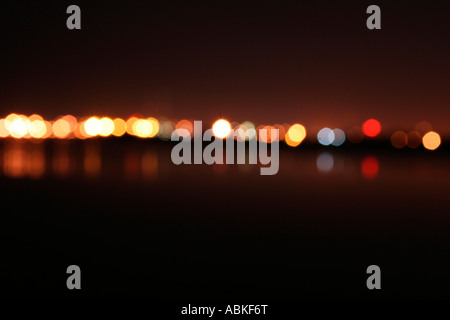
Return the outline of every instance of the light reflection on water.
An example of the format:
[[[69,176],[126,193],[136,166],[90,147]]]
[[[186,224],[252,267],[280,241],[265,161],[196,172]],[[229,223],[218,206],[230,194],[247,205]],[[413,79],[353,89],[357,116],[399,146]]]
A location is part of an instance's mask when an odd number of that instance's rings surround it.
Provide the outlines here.
[[[8,178],[26,178],[30,179],[49,178],[66,179],[73,178],[93,180],[104,179],[123,181],[133,183],[140,181],[153,182],[160,177],[183,176],[195,178],[199,175],[209,178],[216,176],[238,178],[248,176],[259,176],[259,165],[242,164],[220,165],[174,165],[170,159],[171,143],[150,144],[140,141],[117,141],[110,143],[98,140],[80,141],[47,141],[38,143],[25,140],[5,140],[0,145],[0,171]],[[413,177],[418,179],[441,178],[450,176],[447,156],[434,157],[427,154],[423,155],[406,154],[400,157],[397,150],[377,153],[359,152],[307,150],[293,150],[281,149],[280,154],[280,164],[277,176],[287,179],[329,179],[335,177],[375,181],[381,178],[396,179],[409,179]]]

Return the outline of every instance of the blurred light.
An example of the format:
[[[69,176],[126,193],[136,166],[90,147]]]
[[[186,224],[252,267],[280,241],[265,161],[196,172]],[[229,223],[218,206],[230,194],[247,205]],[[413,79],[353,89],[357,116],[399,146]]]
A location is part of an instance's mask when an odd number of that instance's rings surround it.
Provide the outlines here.
[[[379,164],[378,159],[372,156],[368,156],[362,161],[361,166],[361,172],[364,178],[368,180],[371,180],[377,177],[379,172]]]
[[[256,133],[255,126],[252,122],[248,121],[246,121],[238,125],[235,129],[235,139],[240,142],[247,141],[254,139],[256,137]]]
[[[115,127],[114,124],[113,120],[107,117],[102,117],[104,118],[100,119],[101,127],[99,134],[100,135],[105,137],[111,135],[113,132]]]
[[[300,124],[295,124],[290,127],[285,136],[285,140],[286,144],[292,147],[296,147],[297,146],[305,139],[306,135],[306,130],[304,126]]]
[[[34,120],[29,123],[29,132],[32,138],[44,138],[47,132],[47,128],[46,123],[42,120]]]
[[[173,131],[174,131],[175,127],[174,123],[172,121],[168,120],[166,121],[165,121],[160,125],[160,129],[158,135],[159,138],[163,140],[169,140]]]
[[[394,147],[398,149],[400,149],[406,146],[408,142],[408,137],[406,133],[400,130],[395,132],[394,132],[391,137],[391,142]]]
[[[278,140],[281,141],[285,140],[286,130],[284,126],[279,124],[275,124],[274,127],[274,128],[278,130]]]
[[[366,121],[365,121],[362,126],[362,130],[365,135],[369,137],[376,137],[381,131],[381,126],[380,122],[374,119],[370,119]]]
[[[352,143],[359,143],[364,139],[364,135],[360,127],[356,126],[350,128],[347,133],[347,139]]]
[[[6,120],[4,119],[0,119],[0,136],[1,138],[5,138],[5,137],[9,136],[9,132],[6,127],[6,122],[5,124]]]
[[[84,129],[87,135],[90,136],[96,136],[100,134],[102,128],[102,124],[100,120],[99,119],[95,117],[90,117],[84,124]]]
[[[146,120],[149,121],[152,127],[152,130],[149,136],[150,138],[154,137],[159,133],[160,127],[159,121],[156,118],[150,117]]]
[[[24,116],[16,116],[12,122],[10,122],[8,129],[10,133],[11,136],[15,138],[21,138],[25,136],[28,132],[28,119]]]
[[[341,146],[345,141],[345,135],[344,131],[338,128],[337,128],[333,130],[334,138],[334,139],[331,144],[334,146]]]
[[[422,141],[421,136],[418,131],[410,131],[407,136],[407,146],[410,148],[414,149],[419,147]]]
[[[145,138],[150,137],[153,131],[153,128],[151,122],[147,120],[143,119],[139,119],[133,123],[133,131],[135,135],[141,138]]]
[[[260,141],[264,142],[265,143],[271,143],[274,141],[280,140],[279,139],[277,132],[272,135],[272,129],[276,129],[272,126],[262,126],[258,131]]]
[[[320,144],[327,146],[331,144],[334,140],[335,138],[333,130],[332,130],[329,128],[325,127],[318,132],[317,137],[318,140]]]
[[[441,144],[441,140],[440,136],[437,132],[431,131],[430,131],[423,136],[422,141],[425,148],[429,150],[433,150],[437,149],[440,145]]]
[[[58,138],[66,138],[71,132],[71,128],[70,123],[66,120],[62,118],[54,122],[52,127],[54,136],[55,136]]]
[[[117,118],[113,120],[114,129],[112,133],[113,135],[118,137],[124,135],[127,130],[126,122],[122,119],[121,118]]]
[[[139,120],[137,117],[131,116],[126,122],[126,130],[128,134],[132,135],[136,135],[135,131],[134,130],[134,126],[135,122]]]
[[[74,116],[70,115],[67,115],[61,118],[68,122],[70,127],[70,132],[73,132],[77,126],[78,121],[77,120]]]
[[[428,132],[432,131],[432,127],[430,123],[426,121],[420,121],[415,127],[415,131],[416,131],[422,136],[423,136]]]
[[[334,159],[332,155],[326,152],[322,152],[317,158],[316,161],[317,169],[322,173],[327,173],[331,171],[333,169],[334,165]]]
[[[219,119],[213,124],[212,129],[214,136],[218,138],[223,139],[227,137],[230,134],[231,130],[231,126],[229,122],[227,120],[223,119]]]
[[[193,124],[188,120],[180,120],[176,125],[176,130],[175,130],[178,136],[182,137],[185,136],[184,132],[183,132],[178,129],[184,129],[188,131],[191,136],[193,132]]]

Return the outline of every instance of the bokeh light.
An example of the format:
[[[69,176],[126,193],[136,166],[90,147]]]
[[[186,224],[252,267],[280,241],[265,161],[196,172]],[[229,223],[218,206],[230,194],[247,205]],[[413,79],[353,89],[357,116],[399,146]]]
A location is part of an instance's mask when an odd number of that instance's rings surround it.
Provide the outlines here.
[[[52,127],[54,136],[61,139],[66,138],[71,132],[71,126],[69,122],[65,119],[63,118],[61,118],[54,122]]]
[[[297,146],[305,139],[306,135],[306,130],[304,126],[300,124],[295,124],[290,127],[285,136],[285,140],[286,144],[292,147],[296,147]]]
[[[8,129],[10,133],[11,136],[15,138],[21,138],[28,134],[28,125],[29,121],[28,120],[25,116],[15,116],[11,122],[10,123],[8,119],[9,124]]]
[[[434,150],[438,148],[440,145],[441,144],[441,140],[440,136],[437,132],[431,131],[424,135],[422,139],[423,145],[426,149],[430,150]]]
[[[111,135],[114,131],[114,121],[111,119],[107,117],[104,117],[100,119],[101,127],[99,134],[100,135],[105,137]]]
[[[223,119],[220,119],[213,123],[212,130],[215,137],[222,139],[226,138],[231,132],[231,126],[229,122],[227,120]]]
[[[347,139],[352,143],[359,143],[364,139],[364,135],[360,127],[356,126],[352,126],[347,132]]]
[[[330,143],[334,146],[340,146],[344,143],[346,138],[345,133],[344,131],[338,128],[337,128],[333,130],[334,138],[334,140]]]
[[[327,146],[331,144],[334,140],[335,138],[333,130],[332,130],[329,128],[325,127],[318,132],[317,137],[319,143],[325,146]]]
[[[394,148],[400,149],[406,146],[408,142],[408,137],[406,133],[400,130],[399,130],[395,132],[394,132],[391,137],[391,142]]]
[[[369,137],[376,137],[381,131],[381,125],[379,121],[375,119],[370,119],[366,121],[365,121],[362,126],[362,130],[365,135]]]
[[[87,135],[92,137],[100,134],[102,128],[102,124],[100,120],[96,117],[90,117],[84,124],[84,129]]]
[[[127,130],[127,126],[125,121],[124,120],[120,118],[117,118],[113,120],[114,128],[112,135],[119,137],[124,135],[125,134]]]

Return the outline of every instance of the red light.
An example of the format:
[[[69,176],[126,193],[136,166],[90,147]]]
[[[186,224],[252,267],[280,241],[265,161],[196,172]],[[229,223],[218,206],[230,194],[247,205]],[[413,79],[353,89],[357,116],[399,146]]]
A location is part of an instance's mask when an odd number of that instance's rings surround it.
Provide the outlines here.
[[[361,170],[363,177],[369,180],[371,180],[377,177],[379,170],[379,164],[378,159],[372,156],[367,156],[362,162],[361,166]]]
[[[374,119],[370,119],[366,121],[365,121],[363,125],[362,126],[362,130],[365,135],[369,137],[374,137],[378,135],[381,131],[381,126],[380,122]]]

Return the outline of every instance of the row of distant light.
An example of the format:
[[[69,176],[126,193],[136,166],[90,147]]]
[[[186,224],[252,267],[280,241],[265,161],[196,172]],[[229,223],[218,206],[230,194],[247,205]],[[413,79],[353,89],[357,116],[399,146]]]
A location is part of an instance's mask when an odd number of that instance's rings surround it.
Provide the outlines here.
[[[11,114],[0,120],[0,137],[27,138],[43,139],[53,137],[63,139],[73,137],[83,139],[99,136],[106,137],[111,135],[119,137],[127,133],[141,138],[149,138],[158,137],[163,140],[169,140],[174,131],[182,137],[188,131],[192,136],[193,130],[193,123],[188,120],[181,120],[176,123],[169,120],[160,121],[154,117],[144,118],[137,116],[132,116],[126,121],[120,118],[113,119],[106,117],[101,118],[91,117],[80,121],[72,115],[67,115],[59,118],[55,121],[48,121],[37,115],[27,116],[15,114]],[[304,126],[298,123],[293,125],[255,126],[251,121],[230,124],[226,119],[219,119],[212,126],[213,134],[219,138],[226,138],[233,128],[236,134],[235,138],[239,141],[250,140],[255,138],[264,142],[269,143],[275,140],[284,140],[288,146],[294,147],[299,146],[306,137],[306,130]],[[420,122],[414,130],[409,132],[397,131],[391,136],[391,142],[394,147],[399,148],[405,147],[416,148],[422,143],[426,149],[435,150],[442,143],[439,134],[431,130],[431,125],[427,122]],[[348,132],[348,141],[355,143],[361,142],[364,136],[375,137],[381,133],[381,123],[374,119],[369,119],[360,127],[352,127]],[[345,132],[340,129],[322,128],[316,136],[319,143],[326,146],[330,145],[339,146],[343,144],[347,138]],[[259,135],[259,129],[267,129],[268,135]],[[278,129],[278,136],[272,136],[270,129]]]

